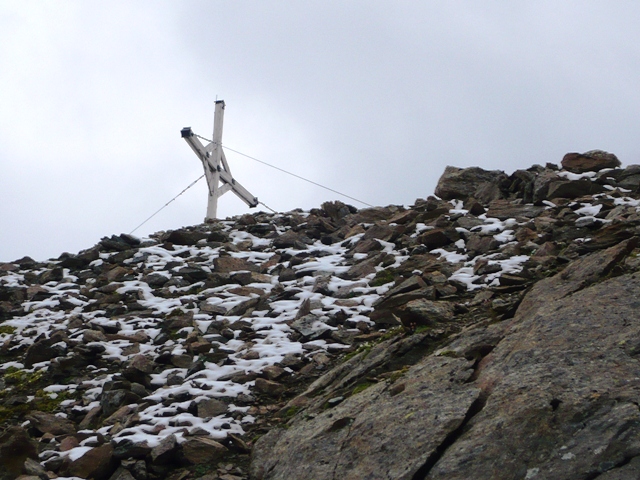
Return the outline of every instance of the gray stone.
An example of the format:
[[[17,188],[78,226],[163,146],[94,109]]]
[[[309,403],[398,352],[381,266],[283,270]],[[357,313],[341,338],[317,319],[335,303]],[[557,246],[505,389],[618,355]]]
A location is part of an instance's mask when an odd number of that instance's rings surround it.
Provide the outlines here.
[[[435,191],[436,195],[445,200],[458,199],[463,200],[469,197],[474,197],[481,200],[477,193],[480,189],[482,193],[487,194],[487,184],[497,184],[502,180],[508,178],[503,171],[488,171],[478,167],[460,168],[447,166],[443,174],[438,181]]]
[[[322,337],[331,331],[331,328],[317,316],[313,314],[308,314],[296,320],[291,324],[291,328],[298,332],[307,340],[314,340]]]
[[[418,325],[432,325],[437,323],[450,321],[454,315],[454,308],[452,304],[446,301],[435,301],[424,299],[416,299],[408,302],[399,310],[399,314],[403,323],[407,325],[414,323]]]
[[[285,386],[277,382],[272,381],[261,378],[255,378],[255,388],[260,392],[266,394],[270,396],[277,397],[283,394],[285,390]]]
[[[418,241],[422,244],[429,250],[430,250],[446,246],[454,242],[454,239],[451,238],[451,232],[441,228],[434,229],[428,230],[418,236]]]
[[[222,458],[228,453],[228,449],[223,445],[213,439],[205,438],[192,438],[182,444],[182,455],[188,464],[195,464],[195,465],[214,462]]]
[[[205,399],[207,400],[200,401],[197,405],[197,413],[198,417],[202,418],[206,418],[215,417],[226,413],[228,409],[228,405],[219,400],[215,399]]]
[[[184,230],[177,230],[171,232],[163,237],[163,241],[169,242],[173,244],[182,245],[196,245],[200,240],[205,239],[209,236],[209,232],[204,232]]]

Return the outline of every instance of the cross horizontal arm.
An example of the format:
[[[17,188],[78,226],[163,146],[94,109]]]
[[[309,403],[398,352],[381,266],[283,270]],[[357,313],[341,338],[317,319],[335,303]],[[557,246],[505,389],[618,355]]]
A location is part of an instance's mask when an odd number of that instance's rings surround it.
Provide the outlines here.
[[[251,208],[257,207],[259,203],[257,197],[255,197],[238,182],[233,177],[229,172],[217,165],[213,165],[208,157],[206,149],[192,131],[190,127],[182,128],[181,135],[200,159],[205,166],[205,171],[207,166],[212,169],[216,169],[219,173],[221,182],[228,184],[233,192]],[[227,165],[226,159],[223,152],[223,165]]]

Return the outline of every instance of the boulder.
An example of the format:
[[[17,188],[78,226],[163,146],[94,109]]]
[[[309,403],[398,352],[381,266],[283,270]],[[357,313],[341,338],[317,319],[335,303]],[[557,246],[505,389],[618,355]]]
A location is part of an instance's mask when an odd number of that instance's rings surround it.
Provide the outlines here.
[[[268,380],[261,378],[256,378],[255,383],[255,388],[260,392],[273,397],[277,397],[283,394],[285,390],[285,386],[275,381]]]
[[[557,198],[567,198],[572,199],[587,195],[592,195],[603,192],[606,190],[603,186],[588,179],[579,179],[581,180],[556,181],[550,182],[546,196],[550,200]]]
[[[302,234],[291,230],[289,230],[284,233],[276,238],[273,242],[273,246],[276,248],[294,248],[300,250],[306,248],[306,245],[312,243],[312,242],[309,238]]]
[[[187,230],[175,230],[162,237],[162,241],[168,242],[179,245],[195,245],[201,240],[205,239],[209,236],[208,232],[193,231]]]
[[[222,257],[215,258],[213,262],[214,271],[217,273],[227,273],[239,271],[249,271],[258,272],[259,268],[253,263],[241,258],[237,258],[229,256],[220,256]]]
[[[408,301],[405,305],[398,309],[399,315],[403,323],[408,326],[413,324],[418,325],[433,325],[437,323],[450,321],[454,315],[454,308],[449,302],[443,301],[435,301],[422,298]]]
[[[227,412],[228,408],[227,404],[219,400],[215,399],[206,399],[201,401],[197,405],[197,413],[198,417],[203,418],[209,418],[214,417],[225,414]]]
[[[53,414],[39,411],[31,411],[26,418],[31,422],[32,426],[42,433],[49,433],[56,435],[72,434],[76,432],[76,428],[73,422],[63,417],[57,416]]]
[[[561,165],[565,169],[575,173],[581,173],[591,171],[599,171],[606,168],[617,168],[622,164],[615,155],[601,150],[592,150],[581,154],[579,153],[567,153],[563,158]]]
[[[443,247],[454,242],[456,240],[451,236],[457,235],[455,231],[447,230],[440,228],[434,228],[426,231],[418,236],[418,241],[422,244],[429,250]]]
[[[187,464],[197,465],[214,462],[225,456],[229,451],[224,445],[212,439],[206,438],[192,438],[182,444],[182,456]]]
[[[99,447],[93,448],[89,450],[79,457],[71,456],[68,460],[68,464],[63,468],[68,475],[86,479],[105,480],[109,478],[117,468],[117,461],[113,456],[113,449],[112,445],[107,443]]]
[[[488,171],[478,167],[460,168],[451,166],[447,166],[444,173],[440,178],[435,189],[435,194],[445,200],[457,199],[463,200],[469,197],[473,197],[483,202],[487,203],[501,197],[501,193],[499,189],[494,188],[507,178],[504,172],[496,170],[494,171]]]
[[[165,465],[172,462],[177,456],[179,444],[177,442],[175,435],[169,435],[163,439],[160,443],[151,450],[150,454],[150,458],[153,465]]]

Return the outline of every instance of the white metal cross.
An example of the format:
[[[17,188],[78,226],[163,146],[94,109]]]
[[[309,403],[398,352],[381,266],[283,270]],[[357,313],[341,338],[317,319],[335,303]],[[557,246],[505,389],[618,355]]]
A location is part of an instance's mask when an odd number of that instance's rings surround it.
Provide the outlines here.
[[[186,127],[181,130],[181,135],[186,141],[203,163],[209,191],[207,212],[205,222],[211,222],[217,218],[217,201],[220,196],[229,191],[233,192],[251,208],[256,207],[259,203],[257,197],[254,196],[233,178],[222,147],[222,136],[225,101],[216,99],[215,106],[213,141],[204,147],[190,127]]]

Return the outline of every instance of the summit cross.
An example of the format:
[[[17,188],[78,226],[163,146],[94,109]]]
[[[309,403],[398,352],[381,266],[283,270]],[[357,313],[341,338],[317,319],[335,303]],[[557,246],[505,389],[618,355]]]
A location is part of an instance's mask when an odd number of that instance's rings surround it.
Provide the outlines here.
[[[229,191],[233,192],[251,208],[256,207],[259,203],[257,197],[255,197],[238,182],[233,178],[222,147],[222,137],[225,102],[221,100],[216,100],[215,105],[213,140],[205,146],[200,141],[200,137],[193,133],[190,127],[186,127],[181,130],[181,135],[196,154],[203,164],[209,192],[207,211],[205,222],[213,222],[217,217],[217,203],[220,196]]]

